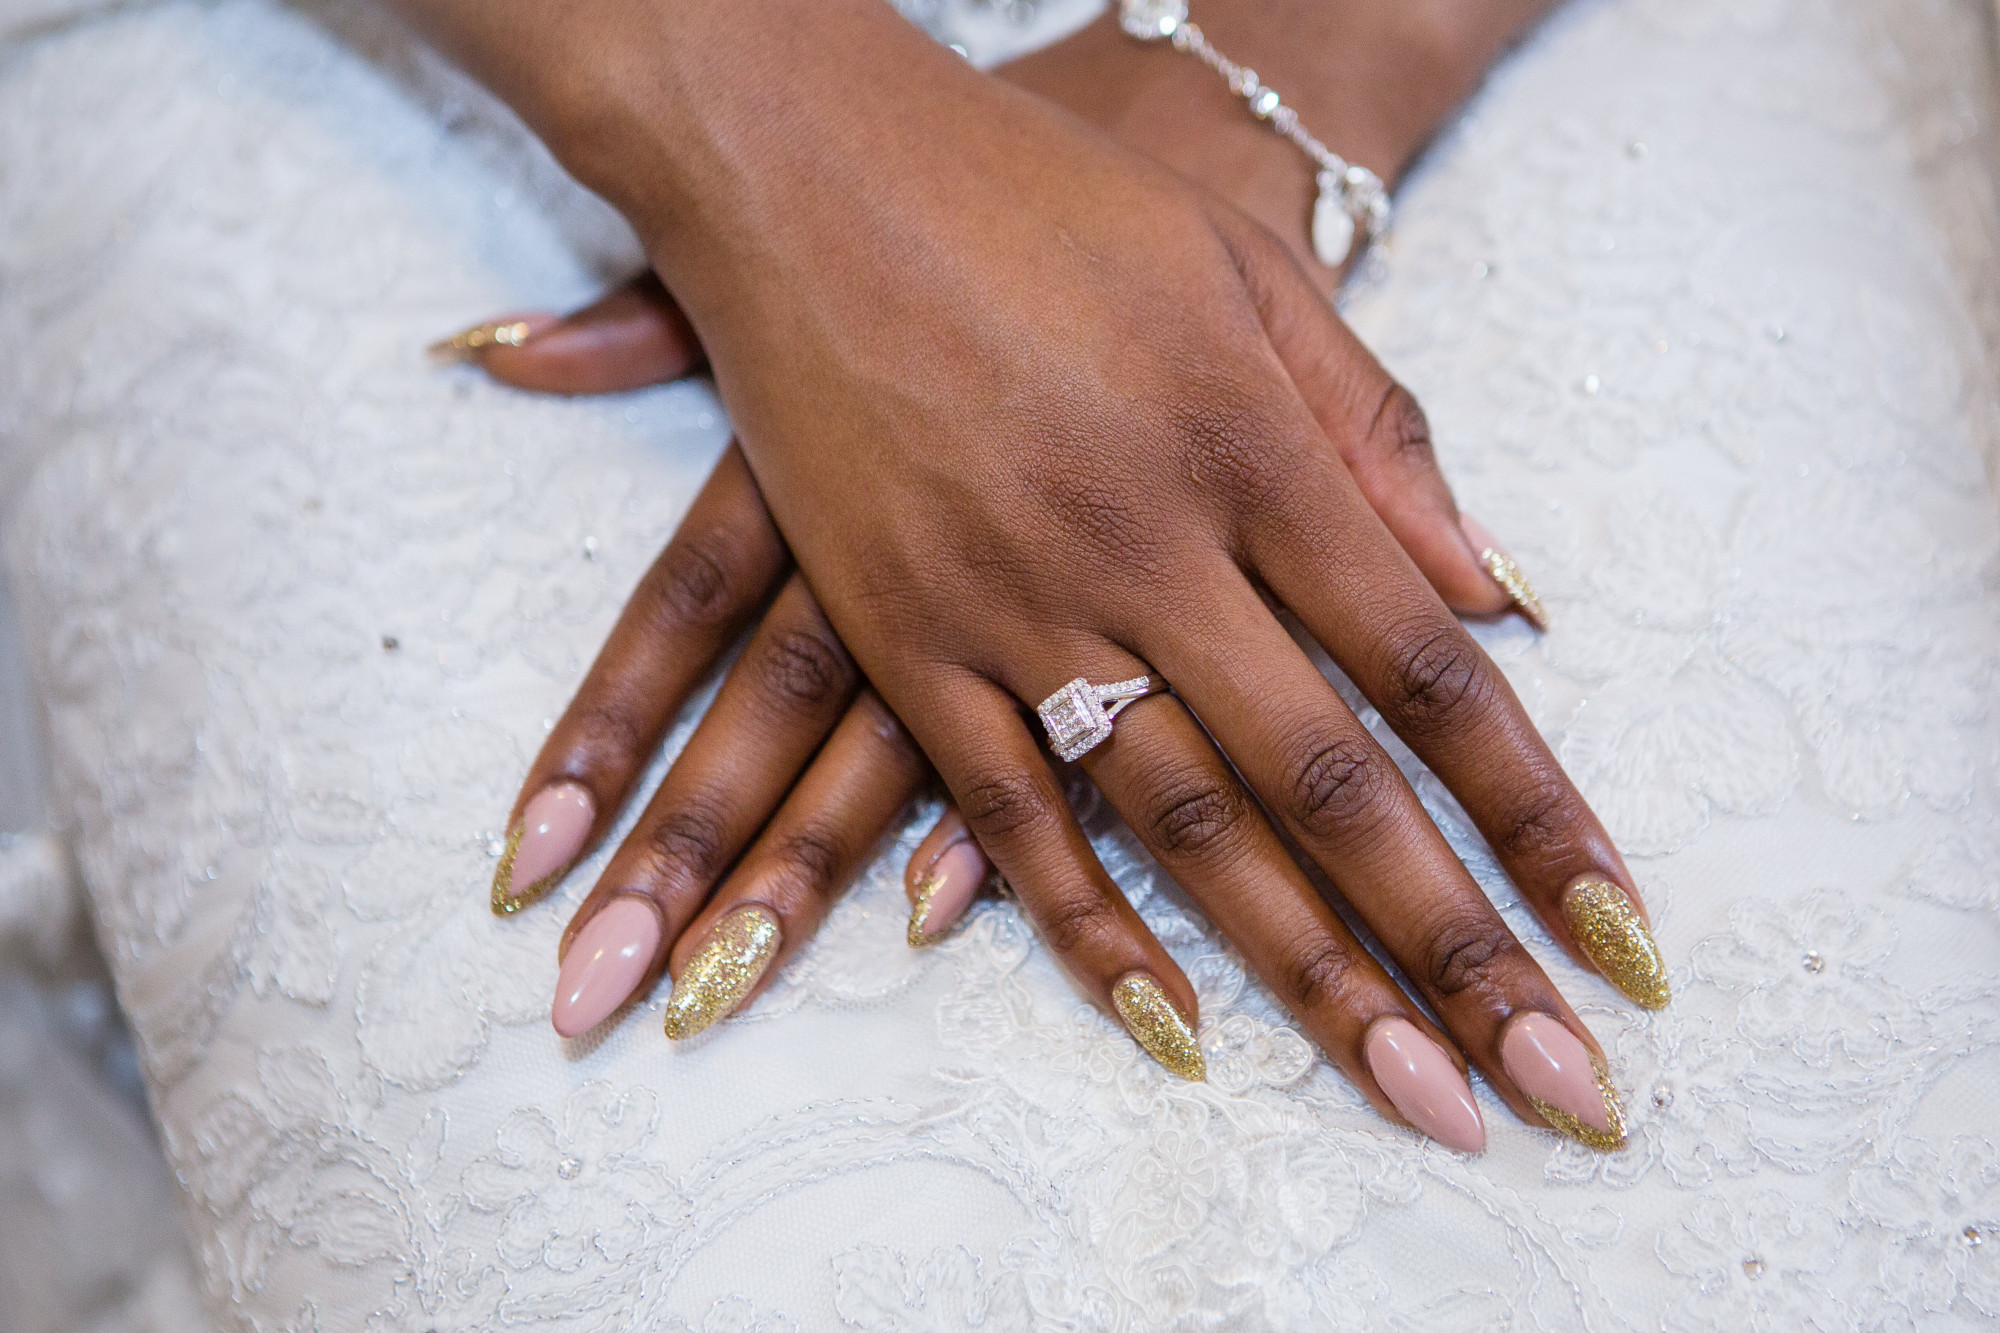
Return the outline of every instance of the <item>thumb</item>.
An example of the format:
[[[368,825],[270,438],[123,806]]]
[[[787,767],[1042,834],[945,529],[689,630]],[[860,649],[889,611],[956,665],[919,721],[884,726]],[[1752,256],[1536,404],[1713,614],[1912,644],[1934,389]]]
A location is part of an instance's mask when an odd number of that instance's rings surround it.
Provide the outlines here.
[[[442,360],[473,361],[497,380],[526,389],[561,394],[604,394],[646,387],[680,378],[703,363],[704,355],[691,326],[654,273],[646,272],[571,315],[532,314],[511,316],[479,325],[432,347],[432,355]]]

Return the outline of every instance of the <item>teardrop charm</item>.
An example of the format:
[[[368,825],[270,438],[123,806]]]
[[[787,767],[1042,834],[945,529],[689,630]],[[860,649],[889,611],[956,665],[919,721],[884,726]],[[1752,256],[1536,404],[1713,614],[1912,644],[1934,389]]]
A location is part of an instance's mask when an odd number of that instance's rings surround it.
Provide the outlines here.
[[[1350,255],[1356,228],[1354,217],[1348,210],[1339,178],[1329,173],[1321,173],[1319,177],[1320,190],[1312,213],[1311,238],[1315,254],[1321,263],[1331,268],[1340,266]]]

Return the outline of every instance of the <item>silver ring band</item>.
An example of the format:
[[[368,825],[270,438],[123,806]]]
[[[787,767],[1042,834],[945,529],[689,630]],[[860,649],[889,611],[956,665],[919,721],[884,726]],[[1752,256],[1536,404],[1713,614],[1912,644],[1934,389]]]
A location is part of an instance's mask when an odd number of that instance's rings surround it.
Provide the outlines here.
[[[1082,676],[1070,682],[1043,701],[1037,709],[1052,749],[1064,761],[1074,761],[1110,737],[1114,718],[1135,700],[1168,691],[1168,683],[1157,677],[1148,675],[1110,684],[1093,686]]]

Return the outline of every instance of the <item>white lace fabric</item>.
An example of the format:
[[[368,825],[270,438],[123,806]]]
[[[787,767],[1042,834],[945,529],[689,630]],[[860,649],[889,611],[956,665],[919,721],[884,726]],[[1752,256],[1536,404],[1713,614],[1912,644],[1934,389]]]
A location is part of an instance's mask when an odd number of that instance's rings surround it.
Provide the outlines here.
[[[501,822],[528,757],[727,436],[719,406],[698,383],[594,402],[542,400],[422,364],[422,344],[479,314],[576,302],[636,260],[628,237],[500,113],[368,10],[170,0],[16,33],[0,69],[0,541],[48,712],[54,809],[74,842],[223,1330],[940,1330],[1957,1328],[2000,1318],[2000,836],[1995,797],[2000,313],[1991,11],[1947,0],[1594,0],[1568,9],[1509,61],[1404,193],[1384,266],[1347,303],[1354,324],[1427,406],[1461,499],[1507,540],[1552,607],[1549,636],[1507,623],[1479,631],[1634,862],[1673,970],[1674,1006],[1643,1014],[1552,949],[1438,784],[1416,773],[1426,804],[1610,1050],[1634,1123],[1630,1149],[1602,1157],[1518,1121],[1482,1088],[1491,1147],[1468,1160],[1383,1122],[1336,1076],[1125,832],[1090,814],[1106,862],[1199,988],[1209,1083],[1178,1084],[1066,985],[1011,905],[987,904],[943,947],[907,950],[898,867],[931,811],[920,811],[753,1010],[682,1046],[663,1040],[656,994],[602,1034],[564,1044],[546,1025],[558,931],[601,859],[520,919],[495,921],[484,902]]]

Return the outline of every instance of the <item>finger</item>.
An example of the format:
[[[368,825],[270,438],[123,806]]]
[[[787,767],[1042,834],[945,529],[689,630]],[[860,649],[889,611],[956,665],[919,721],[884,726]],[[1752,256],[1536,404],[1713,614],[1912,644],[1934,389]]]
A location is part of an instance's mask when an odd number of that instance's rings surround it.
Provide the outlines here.
[[[1456,797],[1527,901],[1562,945],[1646,1008],[1662,1007],[1670,998],[1666,972],[1629,871],[1607,833],[1560,765],[1497,667],[1454,617],[1414,577],[1404,556],[1383,540],[1367,554],[1355,553],[1359,506],[1337,484],[1256,539],[1256,564],[1274,594],[1293,610],[1399,735]],[[1344,527],[1350,554],[1345,563],[1332,568],[1310,546]]]
[[[731,667],[711,706],[565,932],[559,954],[565,964],[552,1017],[558,1031],[571,1036],[601,1022],[635,989],[655,978],[669,948],[706,902],[715,885],[776,811],[806,766],[845,713],[859,686],[859,674],[801,579],[795,575],[778,595],[744,652]],[[596,980],[596,952],[607,940],[632,953],[608,974],[624,988]],[[636,899],[651,906],[651,921],[629,905]],[[640,935],[650,930],[651,948],[640,952]],[[617,928],[601,922],[615,912]]]
[[[763,834],[673,949],[674,988],[664,1020],[666,1034],[677,1041],[696,1035],[746,1002],[780,963],[809,941],[839,895],[928,778],[929,766],[899,722],[871,691],[863,691]]]
[[[585,680],[538,753],[509,817],[506,845],[491,888],[494,913],[511,916],[546,893],[606,828],[689,694],[778,586],[789,558],[738,448],[732,444],[627,605]]]
[[[967,676],[912,692],[912,705],[902,714],[942,775],[964,820],[1066,971],[1097,1004],[1115,1013],[1141,1047],[1176,1075],[1195,1082],[1205,1078],[1205,1065],[1197,1038],[1198,1011],[1192,986],[1105,871],[1075,817],[1053,771],[1023,723],[1018,701],[993,682]],[[1117,654],[1099,643],[1098,656]]]
[[[1524,1015],[1540,1015],[1566,1034],[1587,1068],[1589,1034],[1539,964],[1521,945],[1447,843],[1397,766],[1265,608],[1246,584],[1235,596],[1213,599],[1196,617],[1182,611],[1169,619],[1177,631],[1136,645],[1155,660],[1243,776],[1304,852],[1327,873],[1463,1049],[1518,1112],[1566,1128],[1575,1123],[1596,1134],[1595,1146],[1614,1146],[1621,1137],[1616,1101],[1591,1082],[1586,1096],[1564,1084],[1564,1102],[1550,1102],[1541,1066],[1520,1055],[1509,1035]],[[1551,1105],[1570,1120],[1561,1122],[1547,1112]]]
[[[599,394],[632,390],[681,378],[701,365],[705,357],[691,325],[655,275],[648,271],[566,317],[538,314],[506,316],[474,327],[432,348],[439,360],[473,360],[497,380],[525,389],[562,394]]]
[[[1545,625],[1540,602],[1482,525],[1464,520],[1436,459],[1428,420],[1415,398],[1392,378],[1341,319],[1326,296],[1312,286],[1286,248],[1260,229],[1243,228],[1244,235],[1231,238],[1270,340],[1301,395],[1352,474],[1367,502],[1447,605],[1467,614],[1494,615],[1517,603],[1539,629]],[[1501,572],[1518,581],[1518,590],[1501,581]]]
[[[1181,701],[1167,694],[1136,702],[1118,718],[1113,735],[1080,761],[1165,870],[1189,893],[1324,1052],[1379,1110],[1458,1151],[1475,1152],[1484,1147],[1485,1131],[1458,1054],[1312,887],[1231,767]]]
[[[905,869],[905,891],[912,907],[906,938],[910,947],[923,947],[940,941],[965,914],[984,886],[995,881],[992,866],[955,806],[949,806],[913,853]]]

